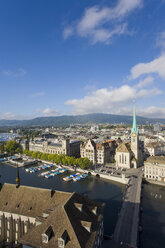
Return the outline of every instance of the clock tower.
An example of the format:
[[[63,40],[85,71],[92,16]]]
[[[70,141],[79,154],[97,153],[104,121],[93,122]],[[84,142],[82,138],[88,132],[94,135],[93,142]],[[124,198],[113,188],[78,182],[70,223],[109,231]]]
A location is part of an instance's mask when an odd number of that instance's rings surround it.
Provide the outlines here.
[[[138,131],[136,119],[136,112],[134,108],[133,119],[133,126],[131,132],[131,149],[134,155],[135,160],[136,159],[138,165],[139,155],[139,142]]]

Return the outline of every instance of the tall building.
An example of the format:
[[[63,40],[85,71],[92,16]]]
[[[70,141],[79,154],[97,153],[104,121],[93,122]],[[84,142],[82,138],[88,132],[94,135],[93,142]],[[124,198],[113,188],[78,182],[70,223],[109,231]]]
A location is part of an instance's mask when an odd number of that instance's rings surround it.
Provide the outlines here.
[[[136,116],[136,112],[134,108],[133,119],[133,124],[131,132],[131,142],[124,142],[120,144],[116,150],[116,157],[115,155],[116,163],[116,167],[131,168],[133,167],[136,168],[140,166],[142,162],[142,142],[139,141],[139,135],[137,125]]]
[[[157,123],[153,125],[155,133],[156,132],[160,132],[161,130],[160,124],[158,123]]]
[[[86,197],[76,193],[72,193],[57,191],[46,189],[23,186],[16,187],[14,184],[4,184],[0,192],[0,247],[14,247],[12,248],[21,247],[33,247],[40,248],[38,247],[57,248],[101,248],[103,236],[103,213],[104,203],[98,203]]]

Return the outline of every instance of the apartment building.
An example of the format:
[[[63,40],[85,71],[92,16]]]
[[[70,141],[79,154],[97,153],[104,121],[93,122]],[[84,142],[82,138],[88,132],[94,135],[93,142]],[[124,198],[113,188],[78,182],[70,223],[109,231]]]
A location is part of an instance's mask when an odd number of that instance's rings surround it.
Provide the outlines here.
[[[113,159],[116,146],[116,142],[111,140],[106,140],[100,143],[96,143],[96,142],[90,139],[89,140],[80,145],[80,151],[81,157],[85,157],[89,159],[94,164],[104,164],[109,162]]]

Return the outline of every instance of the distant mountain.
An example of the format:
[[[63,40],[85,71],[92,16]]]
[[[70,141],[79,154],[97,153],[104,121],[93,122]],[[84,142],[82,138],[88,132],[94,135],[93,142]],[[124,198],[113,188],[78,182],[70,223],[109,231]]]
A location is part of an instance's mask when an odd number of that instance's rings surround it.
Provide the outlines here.
[[[93,114],[81,115],[73,116],[65,115],[67,116],[47,117],[40,117],[29,120],[0,120],[0,126],[66,126],[72,124],[98,123],[105,123],[118,124],[116,123],[131,124],[132,122],[132,116],[116,115],[109,114],[95,113],[97,114]],[[137,123],[140,124],[153,124],[158,122],[164,124],[165,124],[165,119],[156,119],[148,118],[137,116]]]

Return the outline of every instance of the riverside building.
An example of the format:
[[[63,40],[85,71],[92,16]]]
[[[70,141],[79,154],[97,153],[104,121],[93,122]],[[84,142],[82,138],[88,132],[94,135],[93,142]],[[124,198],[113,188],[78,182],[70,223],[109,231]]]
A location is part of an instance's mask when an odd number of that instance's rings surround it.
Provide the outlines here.
[[[104,164],[109,162],[114,158],[114,154],[116,146],[116,142],[112,140],[105,140],[105,141],[101,143],[97,143],[90,139],[80,146],[80,151],[82,159],[83,158],[85,157],[89,159],[94,164]]]
[[[60,142],[46,141],[48,140],[42,139],[34,139],[36,140],[31,140],[29,143],[29,150],[32,151],[38,151],[43,153],[54,154],[64,154],[68,156],[72,156],[79,157],[80,155],[80,141],[74,140],[64,139]]]
[[[4,184],[0,192],[0,247],[26,247],[69,248],[101,248],[103,235],[103,213],[104,203],[98,203],[88,198],[76,193],[71,193],[46,189],[23,186],[8,184]]]
[[[161,182],[165,184],[165,156],[150,156],[144,163],[144,177],[148,180],[156,181]]]

